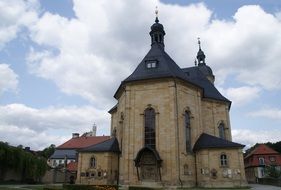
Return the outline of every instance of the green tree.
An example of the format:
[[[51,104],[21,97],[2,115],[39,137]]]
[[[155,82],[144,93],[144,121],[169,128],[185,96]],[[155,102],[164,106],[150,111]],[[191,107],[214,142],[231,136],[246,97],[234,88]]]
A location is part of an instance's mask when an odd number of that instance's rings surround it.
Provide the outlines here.
[[[54,153],[56,146],[53,144],[50,145],[50,146],[46,148],[41,152],[40,151],[40,156],[41,156],[47,159]]]
[[[279,178],[281,175],[281,171],[276,168],[276,166],[272,165],[268,166],[266,166],[265,170],[267,175],[270,177],[275,178]]]
[[[0,142],[0,180],[3,180],[5,174],[8,170],[12,170],[17,172],[22,175],[22,180],[26,182],[38,182],[45,173],[47,169],[47,163],[45,158],[38,156],[32,154],[32,153],[24,151],[20,146],[16,147],[10,146],[6,143]]]

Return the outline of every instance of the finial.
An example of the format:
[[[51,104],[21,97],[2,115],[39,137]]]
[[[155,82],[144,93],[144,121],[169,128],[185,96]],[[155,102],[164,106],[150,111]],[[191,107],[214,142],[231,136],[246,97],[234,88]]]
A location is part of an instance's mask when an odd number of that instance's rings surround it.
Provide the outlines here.
[[[199,49],[201,49],[201,46],[200,37],[197,38],[198,40]]]
[[[196,57],[194,61],[195,66],[197,66],[197,62]]]
[[[156,5],[155,10],[156,17],[155,22],[158,23],[159,22],[158,15],[158,7]]]

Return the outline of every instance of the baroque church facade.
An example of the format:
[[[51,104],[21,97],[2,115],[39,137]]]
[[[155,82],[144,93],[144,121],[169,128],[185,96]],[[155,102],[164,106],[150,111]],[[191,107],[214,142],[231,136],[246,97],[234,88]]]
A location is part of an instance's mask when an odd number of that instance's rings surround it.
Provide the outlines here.
[[[111,116],[111,127],[112,135],[111,139],[97,145],[91,146],[79,152],[78,163],[78,170],[76,183],[87,184],[118,184],[124,186],[137,186],[192,187],[196,186],[205,187],[239,187],[247,185],[244,169],[243,154],[242,150],[244,146],[232,141],[229,113],[231,102],[221,94],[214,85],[215,77],[211,69],[205,62],[205,55],[201,48],[199,40],[199,50],[197,54],[198,65],[186,68],[180,68],[165,51],[164,37],[165,33],[163,25],[159,23],[157,16],[155,22],[151,27],[151,48],[132,74],[122,81],[114,96],[118,103],[109,112]]]

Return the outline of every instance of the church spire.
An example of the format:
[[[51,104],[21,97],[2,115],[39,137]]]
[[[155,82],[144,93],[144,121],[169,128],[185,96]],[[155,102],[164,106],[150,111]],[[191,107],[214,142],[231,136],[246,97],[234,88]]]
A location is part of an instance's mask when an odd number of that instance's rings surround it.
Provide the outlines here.
[[[165,33],[163,25],[160,22],[159,24],[158,11],[157,6],[155,12],[156,15],[155,22],[151,27],[150,35],[151,37],[151,46],[156,45],[160,45],[160,47],[164,48],[164,37]]]
[[[199,50],[197,54],[198,66],[206,65],[205,60],[206,57],[203,51],[202,52],[200,39],[198,36],[198,40]]]
[[[204,53],[201,48],[201,42],[199,36],[198,38],[197,37],[198,41],[199,50],[197,54],[198,66],[198,68],[205,77],[213,84],[214,84],[215,78],[215,76],[214,76],[211,68],[205,63],[205,59],[206,57]]]

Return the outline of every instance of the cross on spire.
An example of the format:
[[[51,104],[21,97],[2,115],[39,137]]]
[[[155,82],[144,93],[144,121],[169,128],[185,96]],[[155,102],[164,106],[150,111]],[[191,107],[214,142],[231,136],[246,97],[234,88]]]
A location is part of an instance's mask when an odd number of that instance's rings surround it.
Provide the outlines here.
[[[201,49],[201,46],[200,37],[197,38],[198,40],[199,49]]]
[[[158,14],[158,7],[156,5],[155,9],[155,13],[156,17],[155,22],[158,23],[159,23]]]

